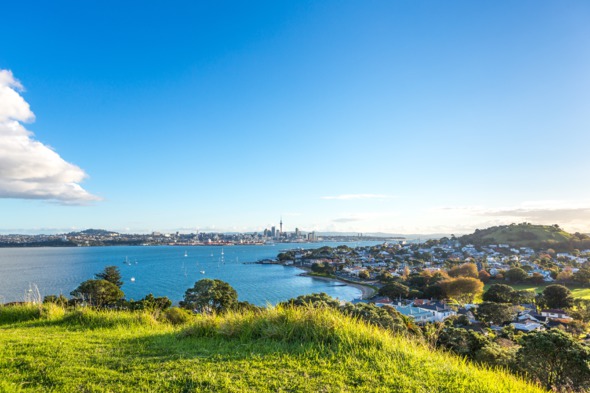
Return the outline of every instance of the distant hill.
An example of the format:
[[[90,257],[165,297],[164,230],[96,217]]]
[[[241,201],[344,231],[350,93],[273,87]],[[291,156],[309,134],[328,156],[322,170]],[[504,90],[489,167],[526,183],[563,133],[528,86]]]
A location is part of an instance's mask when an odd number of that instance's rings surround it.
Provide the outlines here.
[[[99,229],[88,229],[78,232],[74,232],[70,233],[70,235],[74,235],[78,234],[92,236],[103,236],[118,235],[118,233],[116,232]]]
[[[481,230],[477,230],[472,234],[459,237],[459,240],[464,244],[486,245],[495,244],[507,244],[514,247],[553,248],[560,250],[566,250],[576,248],[586,248],[590,247],[590,238],[588,235],[576,233],[572,234],[565,231],[557,225],[536,225],[528,223],[515,224],[496,226]]]

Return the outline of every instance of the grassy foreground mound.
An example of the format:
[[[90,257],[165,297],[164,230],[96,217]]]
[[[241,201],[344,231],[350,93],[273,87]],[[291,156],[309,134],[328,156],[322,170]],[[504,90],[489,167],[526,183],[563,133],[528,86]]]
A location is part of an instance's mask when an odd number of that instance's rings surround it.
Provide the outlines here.
[[[28,307],[0,307],[0,392],[33,392],[191,392],[210,391],[235,392],[538,392],[542,390],[505,372],[478,367],[452,355],[432,350],[425,345],[349,318],[335,311],[301,308],[269,308],[259,312],[239,312],[216,316],[195,316],[185,323],[176,326],[145,313],[96,311],[85,309],[67,312],[53,305],[46,305],[43,309]]]

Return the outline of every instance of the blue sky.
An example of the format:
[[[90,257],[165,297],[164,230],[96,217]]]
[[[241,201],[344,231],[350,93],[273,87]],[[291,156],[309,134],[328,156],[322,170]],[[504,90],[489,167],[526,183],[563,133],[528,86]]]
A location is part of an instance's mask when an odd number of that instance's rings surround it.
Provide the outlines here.
[[[283,220],[286,229],[405,233],[462,233],[491,225],[525,221],[560,225],[571,231],[590,231],[590,184],[587,180],[590,139],[590,3],[585,1],[551,2],[547,1],[491,2],[455,1],[195,2],[21,1],[3,5],[4,20],[0,25],[0,70],[5,70],[0,92],[0,232],[50,232],[93,227],[133,232],[215,230],[262,230]],[[14,112],[17,104],[33,112]],[[17,136],[9,122],[20,124]]]

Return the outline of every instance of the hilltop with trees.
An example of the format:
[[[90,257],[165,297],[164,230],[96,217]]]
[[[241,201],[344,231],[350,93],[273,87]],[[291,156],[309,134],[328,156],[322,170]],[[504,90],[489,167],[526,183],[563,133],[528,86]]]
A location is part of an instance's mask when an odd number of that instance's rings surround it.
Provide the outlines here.
[[[458,238],[463,244],[473,244],[478,246],[494,244],[507,244],[513,247],[552,248],[559,250],[585,249],[590,247],[590,236],[585,234],[577,233],[572,234],[565,231],[557,225],[537,225],[525,223],[496,226],[481,230],[476,229],[474,233],[469,235],[465,235]]]

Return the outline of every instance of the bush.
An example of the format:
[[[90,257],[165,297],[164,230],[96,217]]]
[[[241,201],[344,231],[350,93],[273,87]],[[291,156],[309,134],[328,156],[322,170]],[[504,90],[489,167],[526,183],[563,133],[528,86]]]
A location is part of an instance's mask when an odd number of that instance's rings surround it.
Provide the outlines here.
[[[8,306],[4,306],[0,307],[0,325],[5,324],[10,324],[19,322],[23,322],[32,320],[39,319],[41,315],[41,310],[39,307],[30,305],[12,305]]]
[[[191,320],[192,314],[188,311],[184,309],[177,307],[172,307],[163,312],[163,316],[164,320],[169,323],[173,325],[180,325],[185,324]]]

